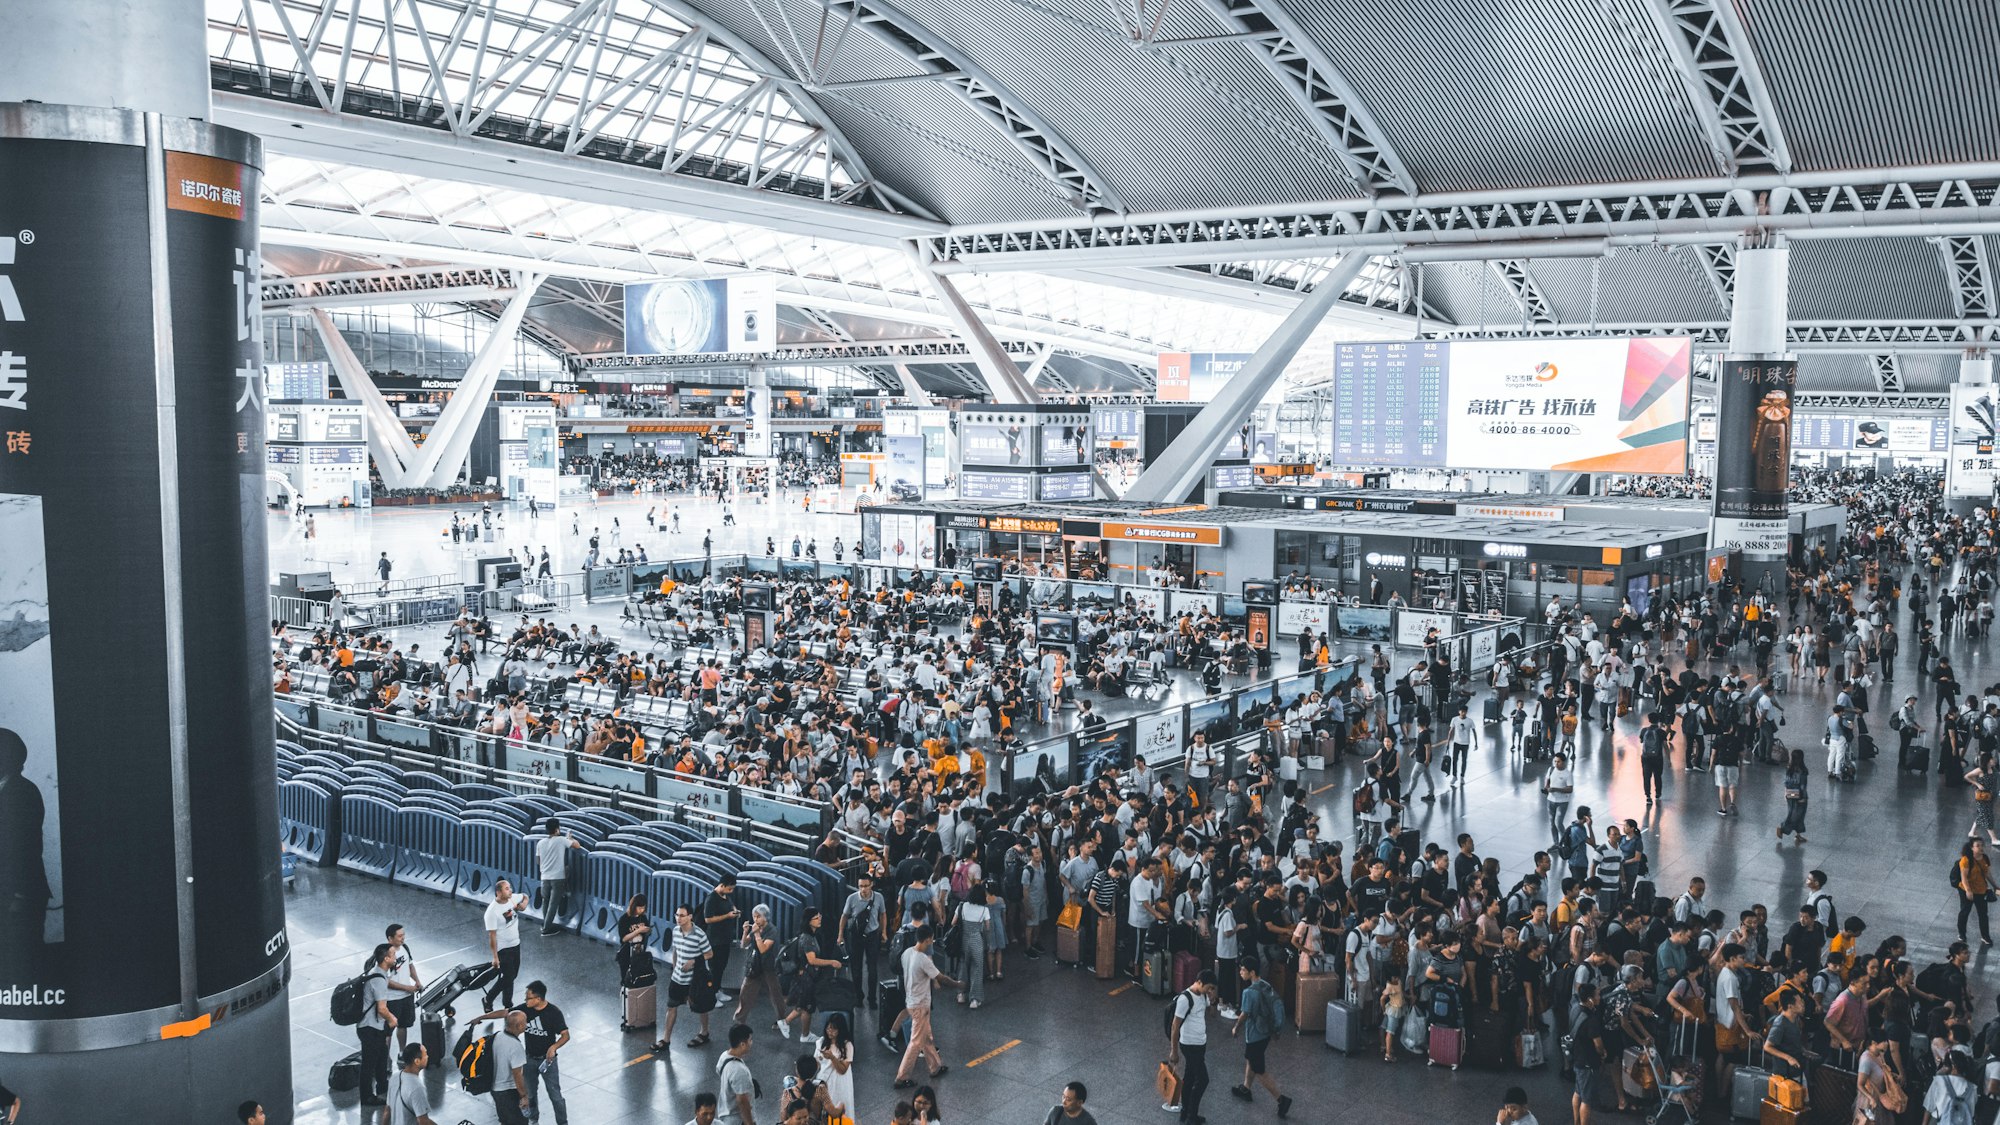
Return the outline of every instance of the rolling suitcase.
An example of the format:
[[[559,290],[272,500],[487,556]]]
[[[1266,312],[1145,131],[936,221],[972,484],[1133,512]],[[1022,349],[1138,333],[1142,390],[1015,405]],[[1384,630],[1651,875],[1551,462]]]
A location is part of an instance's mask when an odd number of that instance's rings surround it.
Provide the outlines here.
[[[1183,951],[1175,954],[1173,958],[1173,987],[1176,992],[1184,991],[1194,985],[1201,968],[1201,960],[1192,953]]]
[[[446,1023],[442,1012],[422,1011],[419,1016],[421,1041],[427,1053],[430,1066],[442,1066],[446,1059]]]
[[[1428,1029],[1428,1065],[1445,1065],[1455,1071],[1464,1060],[1465,1032],[1460,1028],[1440,1026],[1434,1023]]]
[[[1292,1009],[1297,1021],[1297,1032],[1301,1035],[1326,1029],[1319,1021],[1327,1018],[1335,1000],[1340,996],[1338,975],[1333,973],[1308,973],[1297,974]]]
[[[1760,1106],[1765,1100],[1770,1075],[1764,1068],[1740,1064],[1733,1072],[1730,1094],[1730,1109],[1732,1117],[1739,1120],[1759,1120],[1761,1112]]]
[[[1499,724],[1502,720],[1502,703],[1500,697],[1496,694],[1488,697],[1484,702],[1482,716],[1484,725],[1491,726]]]
[[[904,994],[900,979],[885,979],[878,982],[877,1010],[877,1039],[886,1041],[895,1049],[901,1049],[905,1042],[900,1023],[894,1023],[904,1008]]]
[[[1116,961],[1116,920],[1113,916],[1105,915],[1097,919],[1096,928],[1095,971],[1097,979],[1110,979],[1115,975]]]
[[[328,1088],[334,1091],[344,1091],[358,1089],[362,1082],[362,1055],[356,1052],[339,1060],[331,1066],[328,1075]]]
[[[1327,1003],[1324,1009],[1324,1038],[1327,1046],[1348,1055],[1353,1055],[1368,1049],[1368,1037],[1363,1030],[1361,1010],[1336,999]]]
[[[1464,1060],[1467,1065],[1483,1070],[1505,1070],[1512,1068],[1512,1039],[1503,1030],[1500,1014],[1483,1005],[1473,1005],[1468,1008],[1465,1019]]]
[[[1080,928],[1067,927],[1058,925],[1057,932],[1055,959],[1059,964],[1074,965],[1080,963]]]
[[[621,1031],[630,1031],[652,1027],[656,1024],[657,982],[643,985],[623,987],[621,993],[623,1016],[620,1027]]]
[[[1804,1120],[1814,1125],[1824,1122],[1836,1122],[1840,1125],[1848,1125],[1857,1090],[1858,1076],[1856,1071],[1823,1062],[1813,1067],[1806,1085],[1809,1092],[1809,1101]],[[1845,1062],[1850,1056],[1837,1050],[1834,1054],[1839,1062]]]
[[[1172,989],[1172,966],[1169,954],[1163,949],[1155,949],[1145,954],[1141,960],[1141,985],[1148,994],[1160,997],[1167,996]]]

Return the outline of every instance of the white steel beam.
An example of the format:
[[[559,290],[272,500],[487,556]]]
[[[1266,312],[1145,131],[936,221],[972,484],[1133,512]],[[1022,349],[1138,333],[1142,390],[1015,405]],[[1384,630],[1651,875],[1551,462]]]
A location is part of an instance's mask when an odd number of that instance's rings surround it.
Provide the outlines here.
[[[971,351],[980,374],[995,403],[1031,404],[1039,401],[1039,395],[1014,361],[953,282],[926,269],[925,273],[957,334]]]
[[[900,383],[903,394],[919,407],[930,407],[934,402],[929,392],[923,388],[906,361],[897,361],[892,366]]]
[[[1354,254],[1330,270],[1220,392],[1144,470],[1124,498],[1157,503],[1178,503],[1185,499],[1206,474],[1226,442],[1251,415],[1344,292],[1366,264],[1368,255]]]
[[[1527,261],[1520,259],[1497,259],[1488,263],[1491,270],[1505,287],[1522,314],[1523,323],[1553,325],[1557,320],[1553,307],[1542,292],[1529,271]]]
[[[1227,208],[1076,221],[960,227],[926,240],[927,251],[941,273],[1180,266],[1277,258],[1315,258],[1361,250],[1382,255],[1414,250],[1439,259],[1593,255],[1625,246],[1732,242],[1748,231],[1782,234],[1791,240],[2000,233],[2000,162],[1918,168],[1802,173],[1615,185],[1588,185],[1333,201],[1285,207]]]
[[[1977,236],[1953,236],[1934,239],[1950,284],[1955,313],[1961,318],[1989,318],[2000,314],[2000,307],[1996,307],[1996,295],[1993,271],[1984,238]]]
[[[1034,109],[1002,85],[943,37],[936,34],[885,0],[826,0],[826,10],[846,22],[865,27],[917,71],[945,85],[1006,138],[1027,159],[1065,203],[1079,211],[1105,210],[1123,213],[1127,208],[1115,188]],[[837,93],[829,93],[861,112],[871,111]]]
[[[1691,103],[1725,175],[1746,172],[1790,172],[1792,164],[1775,109],[1746,30],[1731,0],[1645,0],[1645,5],[1684,82]]]
[[[1907,390],[1897,354],[1893,353],[1874,353],[1869,356],[1872,371],[1878,392],[1886,394],[1894,393],[1899,394]]]
[[[523,316],[545,276],[528,273],[517,278],[517,291],[496,319],[487,337],[428,433],[424,446],[419,450],[410,475],[422,488],[447,489],[457,478],[497,384],[503,361],[513,351]]]
[[[1898,352],[1960,353],[1967,349],[2000,345],[2000,318],[1975,320],[1846,322],[1793,320],[1786,329],[1787,351],[1871,354],[1893,349]],[[1727,321],[1601,323],[1593,327],[1580,324],[1513,326],[1441,326],[1423,333],[1424,338],[1465,339],[1572,339],[1607,335],[1690,336],[1698,352],[1711,353],[1728,351],[1728,325]]]
[[[1307,121],[1347,169],[1349,177],[1366,192],[1414,194],[1415,181],[1388,144],[1385,135],[1319,44],[1294,21],[1277,0],[1202,0],[1228,34],[1237,35],[1287,93]]]
[[[509,272],[497,268],[442,266],[364,271],[292,277],[266,275],[262,282],[262,307],[267,311],[303,307],[342,308],[379,304],[406,304],[417,302],[465,303],[508,299],[515,292]]]
[[[368,420],[368,446],[386,487],[394,489],[408,487],[417,457],[416,449],[400,419],[374,384],[360,361],[323,308],[311,308],[309,314],[321,340],[334,375],[346,395],[361,403]]]

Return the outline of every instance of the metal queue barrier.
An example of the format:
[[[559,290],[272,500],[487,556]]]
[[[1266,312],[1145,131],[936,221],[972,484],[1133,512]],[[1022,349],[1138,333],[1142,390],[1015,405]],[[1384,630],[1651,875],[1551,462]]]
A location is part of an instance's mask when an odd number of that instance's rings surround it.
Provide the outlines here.
[[[584,846],[570,855],[568,904],[558,923],[604,942],[616,941],[615,925],[633,893],[647,893],[653,912],[669,919],[678,904],[696,908],[724,875],[738,876],[745,908],[767,904],[783,937],[797,932],[807,906],[836,910],[846,891],[841,871],[803,856],[820,838],[817,833],[728,810],[729,801],[695,803],[684,799],[696,779],[674,778],[679,796],[660,797],[506,768],[505,751],[487,755],[497,763],[432,757],[403,745],[368,741],[349,733],[366,714],[342,715],[335,731],[318,730],[279,712],[278,763],[281,833],[286,852],[312,865],[333,865],[472,902],[487,902],[501,878],[531,899],[530,918],[543,919],[546,910],[532,848],[552,815]],[[710,785],[710,794],[800,806],[821,826],[825,811],[783,795]],[[657,952],[666,931],[662,926],[652,942]]]

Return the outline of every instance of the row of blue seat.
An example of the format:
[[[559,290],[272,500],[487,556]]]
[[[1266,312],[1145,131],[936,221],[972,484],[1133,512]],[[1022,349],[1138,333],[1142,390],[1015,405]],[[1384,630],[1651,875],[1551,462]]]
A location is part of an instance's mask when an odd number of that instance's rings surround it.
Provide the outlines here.
[[[451,785],[439,776],[280,742],[279,808],[285,848],[312,863],[342,867],[478,903],[488,902],[501,878],[531,899],[530,918],[544,919],[541,884],[533,850],[553,815],[583,847],[569,853],[567,906],[558,922],[604,942],[616,942],[616,925],[633,894],[645,893],[656,918],[652,944],[659,949],[679,905],[697,910],[724,875],[735,875],[746,920],[756,904],[769,907],[779,934],[797,933],[808,907],[836,910],[846,891],[838,871],[802,857],[777,856],[750,842],[706,838],[689,826],[641,819],[613,808],[581,808],[556,797],[516,794],[485,784]]]

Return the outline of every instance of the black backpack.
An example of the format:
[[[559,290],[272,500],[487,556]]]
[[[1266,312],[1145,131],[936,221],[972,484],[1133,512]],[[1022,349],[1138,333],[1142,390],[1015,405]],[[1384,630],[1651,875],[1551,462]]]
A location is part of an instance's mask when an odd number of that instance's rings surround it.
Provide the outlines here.
[[[494,1066],[495,1035],[491,1034],[475,1038],[473,1029],[468,1027],[457,1044],[455,1054],[463,1088],[469,1094],[480,1096],[491,1092],[495,1083]]]
[[[377,975],[373,968],[358,977],[342,982],[335,987],[330,998],[330,1020],[338,1026],[350,1027],[358,1025],[366,1012],[365,994],[367,982],[370,976]]]

